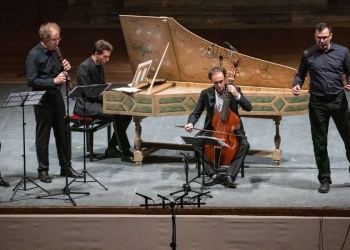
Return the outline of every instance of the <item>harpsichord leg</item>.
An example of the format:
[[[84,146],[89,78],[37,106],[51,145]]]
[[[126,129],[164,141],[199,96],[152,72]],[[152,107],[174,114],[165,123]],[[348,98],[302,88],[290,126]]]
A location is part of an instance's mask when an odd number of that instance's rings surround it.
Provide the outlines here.
[[[274,122],[275,120],[276,132],[274,137],[275,149],[273,152],[273,159],[275,163],[275,165],[279,165],[282,157],[282,152],[280,149],[281,138],[280,136],[279,129],[280,121],[282,120],[282,116],[277,116],[273,118]]]
[[[144,117],[137,116],[133,116],[133,120],[135,124],[135,138],[134,143],[135,147],[134,156],[134,161],[137,165],[141,165],[143,160],[143,153],[141,147],[141,135],[142,131],[141,122],[143,118]]]

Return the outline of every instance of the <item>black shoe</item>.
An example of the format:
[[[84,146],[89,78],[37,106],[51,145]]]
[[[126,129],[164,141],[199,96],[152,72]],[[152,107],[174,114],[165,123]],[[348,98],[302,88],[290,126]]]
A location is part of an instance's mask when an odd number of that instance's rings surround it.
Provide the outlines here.
[[[0,186],[7,187],[11,186],[10,185],[9,183],[4,180],[0,177]]]
[[[131,157],[123,156],[121,158],[122,163],[123,162],[133,162],[132,158]]]
[[[204,183],[204,186],[212,186],[218,184],[219,184],[222,179],[222,176],[218,174],[214,174],[210,176],[211,180],[208,182]]]
[[[74,168],[70,167],[73,173],[77,175],[81,174],[77,172]],[[68,168],[69,168],[69,167],[68,166]]]
[[[108,148],[105,150],[105,154],[106,158],[122,158],[124,156],[120,151],[115,148]]]
[[[51,183],[52,181],[51,177],[49,176],[48,171],[42,171],[38,173],[38,177],[41,182],[47,183]]]
[[[330,189],[330,184],[326,181],[322,183],[321,184],[318,190],[319,193],[328,193]]]
[[[135,155],[129,150],[125,150],[121,153],[125,156],[128,157],[132,157]]]
[[[227,176],[225,182],[225,183],[227,187],[235,189],[237,186],[237,184],[233,182],[235,181],[233,180],[232,176]]]
[[[73,178],[79,177],[77,178],[83,178],[83,176],[82,175],[78,176],[80,175],[71,167],[68,167],[67,172],[66,173],[66,169],[65,167],[61,167],[60,176],[61,176],[65,177],[68,171],[68,177]]]

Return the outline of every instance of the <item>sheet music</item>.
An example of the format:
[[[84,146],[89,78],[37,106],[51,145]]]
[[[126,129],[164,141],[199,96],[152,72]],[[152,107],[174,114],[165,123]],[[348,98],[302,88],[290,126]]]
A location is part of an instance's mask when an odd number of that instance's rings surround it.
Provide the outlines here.
[[[198,138],[201,139],[212,140],[217,141],[220,146],[227,147],[229,147],[229,145],[224,142],[224,140],[213,137],[205,136],[196,136],[192,138],[194,139]],[[186,144],[186,143],[181,136],[178,136],[174,138],[175,142],[180,145],[182,144]]]
[[[180,137],[182,136],[178,136],[174,138],[174,140],[177,144],[181,145],[187,143]]]
[[[130,93],[135,93],[140,91],[143,89],[139,89],[134,87],[121,87],[119,88],[113,88],[112,90],[116,91],[120,91]]]
[[[102,95],[104,91],[105,91],[110,87],[111,83],[108,83],[104,84],[96,84],[81,86],[77,86],[70,92],[68,96],[69,98],[84,97],[96,97]]]
[[[31,91],[31,92],[11,93],[8,98],[7,100],[2,107],[2,108],[7,107],[11,107],[20,106],[22,103],[25,107],[26,106],[38,105],[42,97],[45,93],[47,91]]]
[[[200,138],[214,140],[218,142],[221,146],[229,147],[229,145],[227,145],[224,141],[224,140],[216,138],[217,137],[202,136],[197,136],[194,138]]]

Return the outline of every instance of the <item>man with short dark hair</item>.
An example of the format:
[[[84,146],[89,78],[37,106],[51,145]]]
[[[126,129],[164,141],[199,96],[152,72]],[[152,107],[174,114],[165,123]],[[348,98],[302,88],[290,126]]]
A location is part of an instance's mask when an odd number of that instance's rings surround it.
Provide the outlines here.
[[[310,76],[310,88],[309,115],[314,152],[317,167],[319,172],[318,177],[320,184],[318,191],[321,193],[328,193],[332,182],[331,177],[330,163],[327,148],[327,139],[329,123],[331,116],[345,145],[347,159],[350,163],[350,124],[349,119],[350,117],[348,103],[344,90],[350,91],[350,57],[348,49],[338,44],[332,43],[332,28],[326,23],[319,23],[315,28],[315,33],[314,33],[316,44],[303,52],[301,62],[297,73],[294,80],[292,91],[294,95],[299,95],[306,76],[308,71]],[[343,78],[344,74],[346,77],[346,83],[344,87]]]
[[[77,98],[73,113],[80,116],[88,116],[94,118],[94,119],[105,120],[113,122],[114,132],[112,137],[105,152],[106,157],[113,157],[120,158],[124,161],[130,161],[133,155],[130,149],[130,144],[127,136],[126,131],[133,117],[129,115],[117,115],[105,114],[103,113],[102,96],[90,97],[85,98],[85,112],[84,109],[84,98]],[[87,86],[95,84],[105,84],[105,77],[103,65],[108,62],[113,49],[112,45],[108,42],[102,39],[95,42],[91,56],[79,65],[77,75],[77,82],[78,86]],[[118,146],[119,150],[115,147]]]
[[[213,169],[213,163],[209,160],[207,155],[203,152],[201,147],[195,147],[195,150],[200,156],[201,161],[204,153],[204,161],[203,165],[207,175],[211,178],[210,182],[205,184],[208,186],[222,183],[230,188],[236,188],[236,184],[235,181],[240,168],[244,164],[244,160],[250,147],[249,143],[247,140],[241,119],[238,110],[239,106],[246,111],[252,111],[252,106],[248,99],[246,99],[241,91],[241,88],[232,84],[227,84],[226,79],[226,70],[222,67],[215,67],[208,72],[208,77],[214,85],[201,91],[199,99],[196,106],[188,119],[188,123],[185,127],[186,132],[192,132],[194,127],[204,110],[206,111],[206,116],[203,130],[198,134],[208,136],[212,136],[215,129],[214,128],[213,120],[214,116],[218,116],[223,109],[226,97],[230,101],[227,102],[229,110],[236,116],[239,121],[239,126],[230,128],[229,134],[236,137],[238,144],[236,148],[237,151],[235,155],[230,155],[230,162],[227,170],[225,176],[222,176]]]

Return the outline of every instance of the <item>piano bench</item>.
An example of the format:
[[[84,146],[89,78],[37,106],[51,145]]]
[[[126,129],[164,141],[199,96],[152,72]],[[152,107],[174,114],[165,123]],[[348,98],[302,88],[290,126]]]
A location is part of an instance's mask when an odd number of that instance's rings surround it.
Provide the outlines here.
[[[111,140],[111,128],[112,122],[108,122],[96,119],[94,119],[91,117],[85,116],[85,120],[86,128],[85,132],[86,134],[86,148],[88,153],[89,151],[89,155],[90,163],[91,161],[92,163],[94,154],[93,153],[94,132],[98,131],[104,128],[107,128],[107,143],[108,145],[110,138]],[[70,116],[70,123],[72,123],[72,125],[70,125],[70,131],[73,132],[80,132],[84,133],[84,117],[73,114],[73,115]]]

